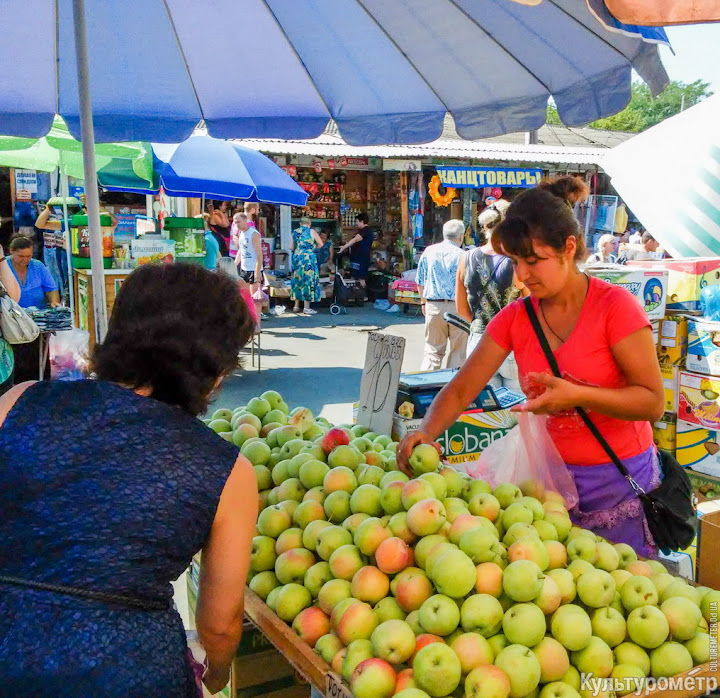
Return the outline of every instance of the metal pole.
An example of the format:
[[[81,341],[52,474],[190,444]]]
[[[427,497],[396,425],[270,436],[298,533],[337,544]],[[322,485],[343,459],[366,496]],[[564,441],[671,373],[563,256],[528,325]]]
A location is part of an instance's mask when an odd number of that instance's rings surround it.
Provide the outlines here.
[[[94,130],[90,92],[90,83],[85,11],[84,0],[73,0],[73,8],[80,116],[81,133],[90,247],[94,313],[96,342],[100,342],[104,339],[107,329],[107,315],[104,272],[102,236],[100,224],[98,187],[94,145]]]
[[[72,262],[72,239],[67,206],[67,199],[69,195],[68,175],[62,172],[62,153],[60,155],[61,194],[63,198],[63,217],[65,225],[64,237],[65,251],[68,268],[68,286],[69,300],[72,316],[74,322],[75,317],[74,280],[74,272]]]

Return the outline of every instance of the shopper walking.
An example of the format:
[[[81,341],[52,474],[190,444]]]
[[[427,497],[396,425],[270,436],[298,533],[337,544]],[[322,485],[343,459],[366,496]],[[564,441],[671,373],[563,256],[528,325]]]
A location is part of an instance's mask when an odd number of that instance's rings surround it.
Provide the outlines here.
[[[604,234],[599,239],[597,245],[597,252],[589,256],[585,263],[587,266],[607,264],[613,264],[618,260],[614,253],[615,247],[615,236],[612,234]]]
[[[197,419],[223,377],[236,369],[238,353],[252,331],[251,319],[232,280],[196,265],[145,265],[131,274],[118,292],[105,341],[95,349],[92,366],[98,380],[31,383],[16,386],[0,399],[0,506],[0,673],[4,695],[197,698],[198,688],[187,650],[182,620],[172,606],[172,582],[187,568],[193,555],[202,547],[202,566],[196,625],[209,662],[204,682],[212,694],[225,687],[243,627],[243,597],[257,512],[257,486],[252,466],[236,449]]]
[[[317,232],[311,226],[311,220],[304,216],[300,221],[300,227],[293,231],[290,247],[292,254],[292,264],[291,295],[295,303],[293,311],[298,314],[301,309],[299,303],[303,302],[303,315],[314,315],[317,311],[311,308],[311,302],[318,302],[321,298],[321,289],[316,255],[315,251],[323,244]]]
[[[456,313],[456,279],[458,266],[463,253],[461,246],[465,229],[463,222],[459,220],[450,220],[443,225],[443,242],[426,247],[419,261],[417,281],[422,302],[422,308],[425,319],[425,338],[424,357],[421,370],[440,370],[449,342],[449,351],[447,357],[447,368],[458,368],[465,359],[467,336],[465,332],[448,323],[444,318],[446,312]]]
[[[413,447],[420,443],[431,443],[454,422],[485,385],[511,351],[515,352],[521,383],[529,401],[516,409],[548,416],[548,432],[572,474],[578,490],[579,506],[570,513],[577,525],[588,528],[612,542],[630,544],[638,553],[649,557],[656,552],[638,497],[574,409],[582,406],[637,483],[648,492],[658,485],[661,471],[650,425],[661,417],[664,407],[663,388],[650,321],[631,292],[580,272],[576,263],[584,257],[583,236],[569,202],[588,189],[581,179],[563,177],[522,193],[514,200],[497,232],[500,244],[513,261],[519,281],[529,289],[533,308],[564,378],[553,377],[522,299],[507,306],[490,322],[480,344],[452,381],[436,397],[418,430],[404,439],[398,449],[398,464],[405,470]]]

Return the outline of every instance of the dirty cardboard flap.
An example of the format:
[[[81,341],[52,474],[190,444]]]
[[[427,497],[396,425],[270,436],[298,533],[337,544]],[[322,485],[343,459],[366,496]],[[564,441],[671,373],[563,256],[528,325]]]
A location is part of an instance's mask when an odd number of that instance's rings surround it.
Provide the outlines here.
[[[720,588],[720,567],[717,563],[717,559],[720,554],[720,511],[714,511],[704,514],[699,521],[699,527],[697,561],[697,582],[701,585],[716,589]]]

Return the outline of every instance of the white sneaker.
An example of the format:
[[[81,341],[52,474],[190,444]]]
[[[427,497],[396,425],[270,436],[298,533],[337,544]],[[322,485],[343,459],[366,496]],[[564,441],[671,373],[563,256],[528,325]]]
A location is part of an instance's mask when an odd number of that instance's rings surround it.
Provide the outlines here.
[[[311,316],[317,314],[317,311],[313,309],[309,308],[303,311],[303,314]]]

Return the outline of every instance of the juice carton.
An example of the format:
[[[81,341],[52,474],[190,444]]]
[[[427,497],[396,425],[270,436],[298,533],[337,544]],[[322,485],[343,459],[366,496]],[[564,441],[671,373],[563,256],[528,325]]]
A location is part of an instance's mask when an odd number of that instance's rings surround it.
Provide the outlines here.
[[[622,265],[587,266],[584,271],[588,274],[612,284],[624,287],[636,297],[652,322],[664,318],[666,303],[668,276],[667,270],[661,268],[637,269]]]
[[[703,374],[720,376],[720,322],[711,321],[703,318],[688,318],[688,344],[685,365],[688,370]]]
[[[678,401],[678,419],[708,429],[720,429],[720,380],[712,377],[681,371],[679,376]]]
[[[660,421],[656,422],[653,426],[653,432],[654,442],[658,449],[663,450],[675,456],[676,453],[677,441],[676,431],[677,427],[677,418],[675,414],[666,412]]]
[[[629,261],[627,266],[641,268],[661,268],[668,271],[667,310],[674,310],[697,311],[701,310],[700,301],[700,292],[706,286],[720,284],[720,258],[716,257],[704,258],[694,258],[639,261]]]
[[[672,364],[678,366],[685,366],[688,343],[688,317],[684,315],[667,315],[660,323],[659,339],[656,341],[658,358],[662,365]]]

